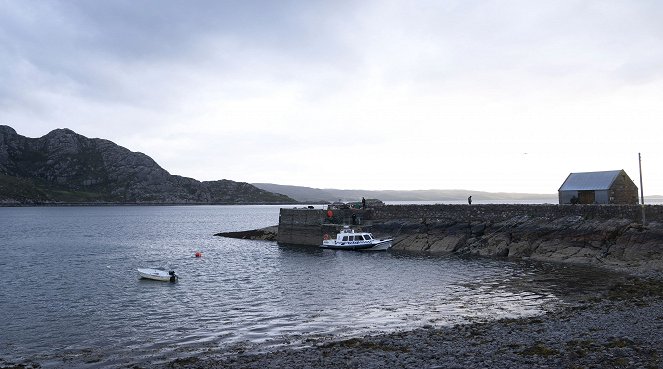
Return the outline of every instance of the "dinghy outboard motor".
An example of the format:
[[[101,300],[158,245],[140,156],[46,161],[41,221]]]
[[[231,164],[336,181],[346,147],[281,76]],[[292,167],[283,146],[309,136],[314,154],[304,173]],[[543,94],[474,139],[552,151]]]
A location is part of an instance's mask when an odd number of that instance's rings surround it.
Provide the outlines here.
[[[178,277],[175,273],[174,271],[169,271],[168,273],[170,276],[170,282],[177,282],[175,281],[179,278]]]

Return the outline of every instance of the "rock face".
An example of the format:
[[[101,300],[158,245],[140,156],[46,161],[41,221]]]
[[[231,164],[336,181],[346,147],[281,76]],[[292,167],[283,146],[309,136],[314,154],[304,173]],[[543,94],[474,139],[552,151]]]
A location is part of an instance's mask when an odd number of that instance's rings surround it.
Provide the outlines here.
[[[19,135],[10,127],[0,125],[0,202],[7,203],[91,202],[146,203],[205,203],[228,204],[269,203],[295,203],[291,198],[259,189],[249,184],[225,180],[201,182],[194,179],[170,174],[145,154],[131,151],[108,140],[84,137],[68,129],[57,129],[40,138],[29,138]]]
[[[663,224],[651,221],[645,228],[629,219],[585,219],[580,216],[568,216],[555,219],[533,217],[522,215],[495,222],[480,220],[470,222],[447,219],[422,219],[415,221],[411,219],[388,222],[376,222],[372,228],[377,234],[390,234],[395,235],[393,250],[400,250],[502,257],[580,264],[589,264],[619,270],[640,271],[646,273],[663,271]]]
[[[272,226],[254,230],[231,232],[221,232],[213,235],[216,236],[239,239],[261,240],[266,241],[276,241],[278,228],[277,226]]]

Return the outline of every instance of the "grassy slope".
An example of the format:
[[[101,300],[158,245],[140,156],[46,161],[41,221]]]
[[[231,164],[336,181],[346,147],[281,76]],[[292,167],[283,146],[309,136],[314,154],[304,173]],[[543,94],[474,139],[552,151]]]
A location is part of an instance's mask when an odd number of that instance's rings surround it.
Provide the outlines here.
[[[106,201],[108,197],[103,194],[90,192],[72,191],[42,186],[29,179],[0,174],[0,202],[19,203],[70,202],[83,202]]]

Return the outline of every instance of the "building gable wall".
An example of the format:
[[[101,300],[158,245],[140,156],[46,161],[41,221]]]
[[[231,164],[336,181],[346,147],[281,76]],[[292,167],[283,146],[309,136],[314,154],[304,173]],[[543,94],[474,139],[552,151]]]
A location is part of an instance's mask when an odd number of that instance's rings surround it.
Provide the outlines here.
[[[617,204],[638,204],[638,188],[632,180],[628,176],[623,170],[612,184],[610,188],[610,203]]]

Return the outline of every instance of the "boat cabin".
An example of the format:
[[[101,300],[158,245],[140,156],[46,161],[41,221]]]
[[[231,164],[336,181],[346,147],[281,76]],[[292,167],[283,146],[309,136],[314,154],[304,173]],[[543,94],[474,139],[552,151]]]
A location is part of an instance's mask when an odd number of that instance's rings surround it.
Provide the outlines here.
[[[347,227],[344,227],[337,235],[337,241],[345,241],[343,242],[352,241],[357,241],[372,240],[373,238],[371,233],[361,232],[355,232],[355,230]]]

